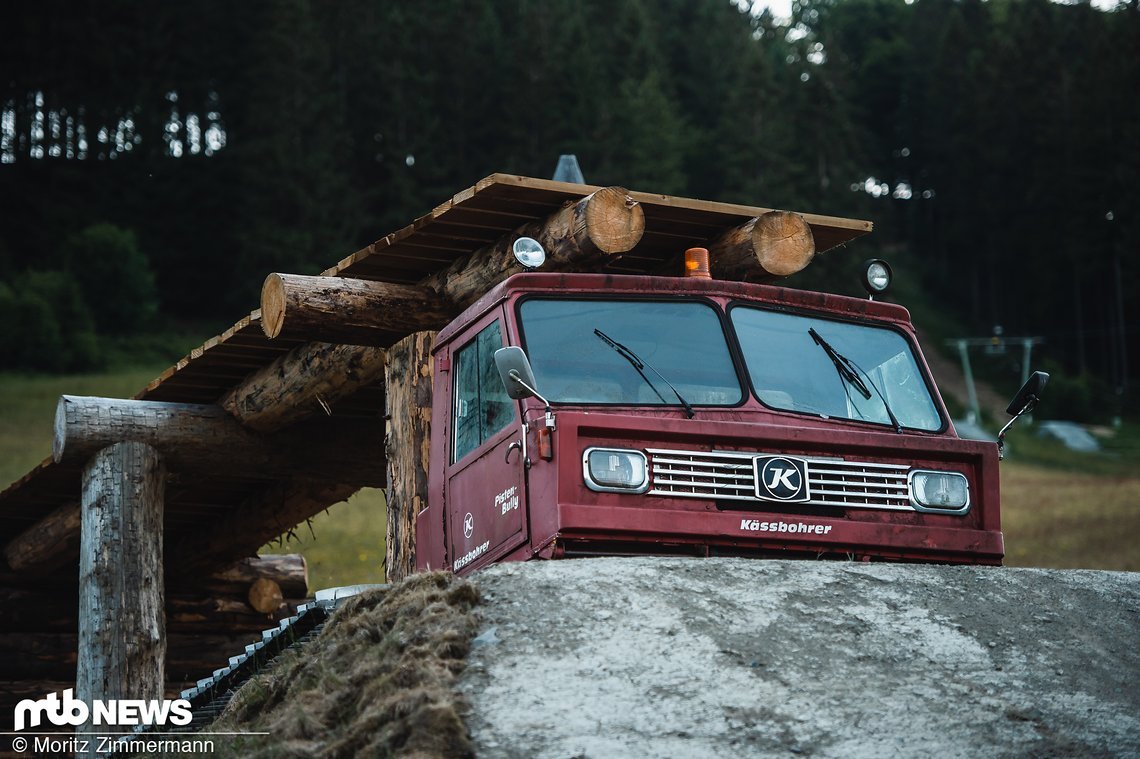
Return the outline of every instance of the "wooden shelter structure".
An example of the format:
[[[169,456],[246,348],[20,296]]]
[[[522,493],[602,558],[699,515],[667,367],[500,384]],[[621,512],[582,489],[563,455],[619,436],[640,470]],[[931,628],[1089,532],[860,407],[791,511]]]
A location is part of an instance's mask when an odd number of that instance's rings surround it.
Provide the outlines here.
[[[15,701],[72,687],[80,679],[79,697],[142,698],[156,688],[172,692],[213,670],[309,591],[302,558],[256,558],[260,546],[363,487],[387,487],[389,544],[389,577],[409,572],[409,530],[424,493],[426,457],[419,455],[431,393],[415,377],[430,376],[431,331],[439,329],[493,284],[520,270],[509,249],[521,234],[541,240],[549,256],[543,270],[657,273],[676,270],[682,251],[698,245],[713,250],[713,269],[737,278],[768,279],[796,272],[816,255],[872,230],[868,222],[496,174],[459,193],[410,225],[356,252],[315,277],[273,273],[265,282],[261,307],[184,357],[129,400],[63,397],[58,407],[53,455],[0,494],[0,713],[9,719]],[[108,678],[144,645],[124,654],[115,647],[126,636],[150,642],[150,691],[138,682],[116,684],[121,693],[106,692]]]

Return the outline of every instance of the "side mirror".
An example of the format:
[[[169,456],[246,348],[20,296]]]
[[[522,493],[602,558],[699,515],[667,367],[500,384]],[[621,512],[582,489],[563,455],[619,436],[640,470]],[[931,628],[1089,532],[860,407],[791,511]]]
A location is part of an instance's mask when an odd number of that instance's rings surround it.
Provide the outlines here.
[[[495,351],[494,360],[497,369],[509,397],[514,400],[518,400],[533,396],[546,403],[542,397],[535,388],[536,382],[528,359],[525,353],[519,346],[509,346]]]
[[[1023,413],[1031,412],[1036,406],[1049,379],[1049,374],[1041,371],[1035,371],[1017,393],[1007,408],[1007,413],[1018,417]]]
[[[1017,393],[1007,408],[1007,412],[1013,416],[998,434],[997,443],[999,456],[999,460],[1004,458],[1004,439],[1007,432],[1011,427],[1023,414],[1031,412],[1038,404],[1042,393],[1049,379],[1049,374],[1041,371],[1035,371]]]

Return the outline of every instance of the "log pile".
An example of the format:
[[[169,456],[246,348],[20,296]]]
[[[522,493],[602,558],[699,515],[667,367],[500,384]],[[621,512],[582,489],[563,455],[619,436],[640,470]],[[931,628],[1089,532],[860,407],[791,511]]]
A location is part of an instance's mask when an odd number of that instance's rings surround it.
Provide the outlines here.
[[[256,639],[258,634],[294,612],[309,594],[307,566],[301,554],[264,556],[247,559],[226,570],[206,577],[197,591],[167,594],[162,622],[165,629],[164,681],[168,692],[206,676]],[[76,685],[81,632],[76,628],[76,610],[80,596],[74,585],[0,588],[0,725],[8,724],[16,702],[23,698],[38,698]],[[110,630],[120,634],[123,620],[120,616]],[[275,605],[266,605],[267,598],[279,599]],[[254,596],[262,608],[258,610],[251,602]]]

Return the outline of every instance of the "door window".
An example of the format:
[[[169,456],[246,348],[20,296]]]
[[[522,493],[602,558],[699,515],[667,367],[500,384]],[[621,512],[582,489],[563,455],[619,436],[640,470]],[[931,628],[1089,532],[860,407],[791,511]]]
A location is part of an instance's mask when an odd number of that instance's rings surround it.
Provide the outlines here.
[[[493,358],[494,352],[503,346],[500,324],[496,321],[478,333],[474,339],[458,351],[455,358],[455,390],[453,410],[453,462],[458,461],[496,433],[508,426],[514,419],[514,409],[496,369]]]

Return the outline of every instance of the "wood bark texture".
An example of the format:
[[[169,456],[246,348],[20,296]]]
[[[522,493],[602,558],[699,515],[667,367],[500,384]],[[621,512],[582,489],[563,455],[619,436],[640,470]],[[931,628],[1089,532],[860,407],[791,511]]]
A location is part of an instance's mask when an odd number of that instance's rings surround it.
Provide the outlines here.
[[[782,211],[771,211],[727,231],[720,237],[709,244],[712,275],[715,279],[738,280],[759,282],[770,281],[797,273],[811,263],[815,253],[815,243],[810,227],[800,214]]]
[[[587,271],[599,269],[633,249],[641,239],[645,226],[644,213],[639,203],[620,187],[607,187],[563,208],[545,219],[525,225],[491,245],[459,258],[451,266],[421,280],[420,284],[439,292],[458,312],[475,301],[497,283],[526,269],[513,257],[512,246],[517,237],[526,236],[539,240],[546,252],[546,261],[541,268],[542,272],[565,271]]]
[[[265,578],[260,578],[250,586],[247,596],[250,606],[258,613],[269,614],[278,610],[284,604],[284,596],[279,585],[272,580]]]
[[[193,587],[201,582],[200,578],[218,567],[233,563],[236,559],[255,555],[260,547],[337,502],[345,500],[360,488],[354,484],[327,484],[286,480],[253,497],[224,518],[218,520],[208,528],[182,538],[168,547],[171,586],[180,588]],[[286,596],[293,595],[292,583],[286,583],[290,586]],[[383,470],[383,459],[378,456]]]
[[[79,566],[79,607],[76,697],[90,704],[93,699],[159,699],[163,697],[166,648],[162,538],[165,471],[157,450],[140,442],[120,442],[98,452],[84,469],[82,492],[82,537]],[[100,726],[99,730],[129,731],[129,727]],[[91,720],[76,732],[90,732]]]
[[[386,346],[392,343],[392,332],[407,334],[410,330],[440,330],[455,314],[454,309],[444,302],[434,290],[424,287],[346,278],[272,273],[265,279],[261,295],[262,329],[269,338],[280,337],[322,341],[347,345]]]
[[[47,572],[74,561],[79,550],[82,513],[79,503],[70,503],[58,508],[5,544],[4,555],[9,567],[18,572]]]
[[[416,515],[427,506],[432,398],[432,359],[430,352],[435,332],[418,332],[402,340],[390,349],[386,382],[387,430],[385,447],[388,470],[386,575],[389,582],[399,581],[415,571]]]
[[[185,595],[169,598],[167,606],[167,629],[170,634],[216,633],[221,630],[231,634],[244,633],[257,633],[275,624],[277,620],[287,617],[294,613],[297,605],[304,603],[304,599],[286,598],[282,607],[274,612],[264,613],[254,610],[249,604],[247,598],[242,598]],[[238,651],[233,651],[228,655],[234,655]]]
[[[57,462],[81,460],[108,445],[127,440],[142,441],[160,450],[169,469],[178,473],[204,473],[270,480],[286,478],[381,487],[384,483],[379,420],[325,418],[273,435],[260,435],[244,428],[219,406],[71,396],[62,396],[57,407],[52,457]]]
[[[78,644],[78,637],[73,631],[50,633],[0,633],[0,680],[34,679],[75,681]],[[191,633],[177,634],[168,631],[166,655],[166,680],[171,681],[196,680],[208,674],[233,655],[243,650],[250,641],[249,634],[213,634]],[[271,625],[267,617],[261,616],[261,623],[264,628]]]
[[[309,583],[307,562],[302,554],[268,554],[244,559],[226,570],[212,574],[205,586],[206,591],[214,594],[239,596],[247,592],[251,585],[262,579],[269,580],[277,585],[285,596],[303,598],[308,595]]]
[[[327,413],[336,402],[363,387],[383,379],[387,352],[381,348],[314,342],[299,346],[267,366],[254,372],[226,393],[219,403],[244,426],[257,432],[273,432],[314,415]]]

